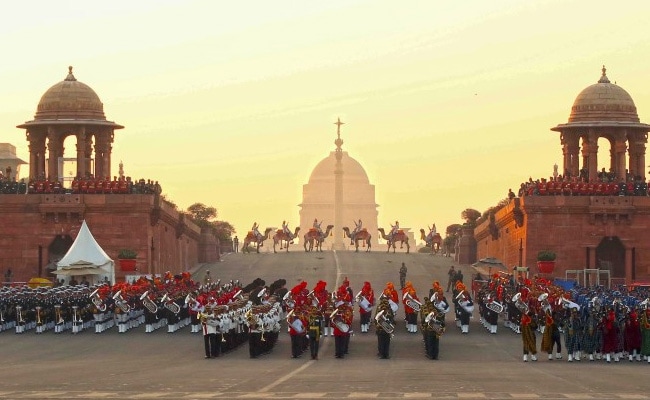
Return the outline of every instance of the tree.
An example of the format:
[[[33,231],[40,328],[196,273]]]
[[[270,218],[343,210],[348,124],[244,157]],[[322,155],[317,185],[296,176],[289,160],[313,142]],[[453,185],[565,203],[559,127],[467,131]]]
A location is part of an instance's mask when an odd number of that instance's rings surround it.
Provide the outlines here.
[[[231,241],[232,235],[236,232],[233,226],[229,223],[225,221],[220,221],[216,220],[218,213],[217,208],[207,206],[201,203],[195,203],[188,207],[187,211],[192,221],[201,228],[212,228],[216,237],[222,242],[227,242]]]
[[[190,217],[194,223],[201,227],[215,227],[213,225],[218,214],[216,208],[207,206],[201,203],[195,203],[188,207],[187,212],[189,213]]]
[[[481,217],[481,213],[478,211],[474,209],[469,208],[464,210],[461,214],[461,218],[465,220],[465,225],[472,227],[476,226],[476,221]]]

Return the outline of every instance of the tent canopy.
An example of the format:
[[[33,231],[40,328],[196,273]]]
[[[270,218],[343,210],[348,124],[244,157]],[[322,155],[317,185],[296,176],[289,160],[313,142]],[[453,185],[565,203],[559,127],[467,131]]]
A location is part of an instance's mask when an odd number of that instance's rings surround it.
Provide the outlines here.
[[[84,220],[77,236],[73,244],[63,258],[57,262],[58,269],[52,273],[59,275],[68,276],[97,275],[103,275],[109,278],[111,282],[115,282],[114,271],[114,262],[104,251],[95,240]]]

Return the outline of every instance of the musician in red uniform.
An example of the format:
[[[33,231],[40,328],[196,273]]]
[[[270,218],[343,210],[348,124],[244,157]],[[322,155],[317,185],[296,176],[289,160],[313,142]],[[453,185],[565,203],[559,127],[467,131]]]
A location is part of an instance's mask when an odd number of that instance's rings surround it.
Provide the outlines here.
[[[375,298],[374,291],[371,286],[370,282],[366,281],[363,286],[360,292],[357,296],[357,300],[359,304],[360,324],[362,334],[363,333],[367,333],[369,330],[372,308],[375,304]]]
[[[291,348],[292,358],[297,358],[301,356],[305,348],[306,332],[307,321],[305,313],[308,305],[298,306],[289,312],[287,319],[287,322],[289,326],[289,332],[291,339]]]
[[[411,281],[406,281],[402,296],[404,307],[405,314],[406,318],[406,328],[407,332],[412,333],[417,333],[417,311],[411,306],[414,305],[421,304],[414,288]]]
[[[335,358],[344,358],[344,355],[348,353],[349,336],[350,334],[349,328],[352,323],[352,308],[342,297],[337,297],[337,307],[330,317],[333,328],[333,334],[335,338]]]

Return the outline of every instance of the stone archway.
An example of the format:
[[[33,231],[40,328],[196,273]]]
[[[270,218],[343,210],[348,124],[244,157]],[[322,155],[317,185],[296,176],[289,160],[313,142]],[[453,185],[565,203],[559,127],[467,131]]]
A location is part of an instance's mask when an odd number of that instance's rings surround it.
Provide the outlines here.
[[[73,238],[69,235],[56,235],[48,247],[48,263],[55,263],[62,259],[68,251],[74,242]]]
[[[625,278],[625,248],[620,239],[616,236],[612,236],[608,237],[604,237],[596,248],[596,266],[600,269],[605,269],[609,270],[612,278]]]

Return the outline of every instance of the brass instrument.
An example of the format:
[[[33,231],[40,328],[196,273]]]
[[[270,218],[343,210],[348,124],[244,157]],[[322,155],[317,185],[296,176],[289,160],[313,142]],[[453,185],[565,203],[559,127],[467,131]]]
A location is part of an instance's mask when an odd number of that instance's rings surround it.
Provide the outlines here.
[[[293,298],[292,297],[291,291],[287,291],[287,292],[283,297],[283,304],[288,308],[294,308],[295,306],[295,302]]]
[[[386,317],[385,312],[385,310],[380,310],[375,317],[375,321],[379,327],[392,336],[394,331],[395,327],[388,317]]]
[[[548,301],[548,293],[543,293],[538,296],[538,301],[541,305],[541,307],[544,312],[548,312],[550,313],[552,311],[550,303]]]
[[[148,310],[150,312],[155,315],[158,311],[158,307],[155,302],[154,302],[150,299],[148,295],[149,291],[147,291],[141,295],[140,299],[142,303]]]
[[[59,324],[59,325],[64,323],[64,321],[62,317],[61,306],[62,305],[57,304],[54,306],[55,310],[55,317],[57,322],[55,323]]]
[[[458,304],[462,307],[464,311],[470,314],[474,312],[474,306],[470,299],[468,294],[463,290],[461,290],[456,297]],[[491,308],[487,305],[491,302],[486,301],[486,307],[498,313],[503,312],[503,306],[501,305],[501,310],[499,311]],[[497,302],[496,304],[500,305],[501,304]]]
[[[319,300],[315,295],[313,290],[310,292],[309,292],[307,297],[311,299],[312,301],[312,305],[314,306],[318,306],[320,305],[320,301]]]
[[[425,322],[427,325],[427,327],[440,337],[445,331],[445,327],[444,322],[440,320],[441,314],[434,309],[434,311],[431,311],[425,318]]]
[[[15,306],[17,316],[17,320],[19,325],[25,324],[26,320],[25,322],[24,316],[22,310],[22,306],[18,305]]]
[[[106,306],[102,300],[98,292],[100,288],[96,288],[89,296],[92,302],[95,306],[100,312],[104,312],[106,310]]]
[[[512,297],[512,300],[516,308],[523,314],[528,314],[529,310],[529,308],[527,304],[521,300],[521,293],[519,292]]]
[[[497,301],[492,299],[490,295],[488,294],[485,300],[485,307],[498,314],[502,313],[505,310],[504,305]]]
[[[173,299],[170,298],[167,293],[165,293],[161,301],[162,301],[165,308],[171,312],[175,314],[179,313],[181,309],[179,305],[174,302]]]
[[[574,308],[578,311],[580,311],[580,305],[565,298],[561,296],[558,300],[558,305],[560,305],[565,309],[572,309]]]
[[[331,324],[335,325],[338,329],[345,333],[349,331],[350,327],[347,323],[343,322],[343,321],[339,315],[338,317],[339,309],[340,308],[336,308],[330,315],[329,317],[330,317]]]
[[[187,306],[191,308],[196,304],[196,299],[193,295],[192,293],[188,293],[186,297],[185,296],[185,301],[184,301]]]
[[[646,298],[646,299],[639,303],[638,308],[639,306],[639,309],[644,311],[648,309],[650,301],[650,298]]]
[[[409,292],[407,292],[403,295],[403,299],[406,305],[413,309],[415,312],[419,312],[422,305],[422,303],[421,303],[412,297]]]
[[[41,306],[37,306],[35,307],[36,315],[36,320],[37,326],[41,326],[42,324],[41,312],[42,308]]]
[[[115,303],[118,307],[123,313],[129,313],[131,309],[130,305],[125,301],[121,294],[121,290],[117,291],[113,297],[115,301]]]

